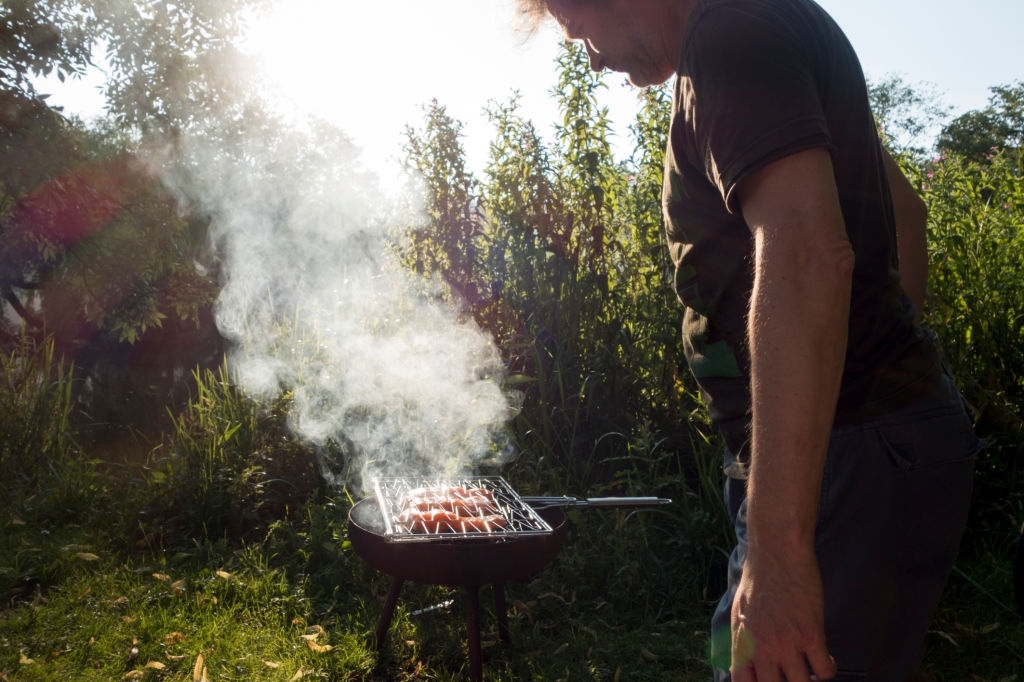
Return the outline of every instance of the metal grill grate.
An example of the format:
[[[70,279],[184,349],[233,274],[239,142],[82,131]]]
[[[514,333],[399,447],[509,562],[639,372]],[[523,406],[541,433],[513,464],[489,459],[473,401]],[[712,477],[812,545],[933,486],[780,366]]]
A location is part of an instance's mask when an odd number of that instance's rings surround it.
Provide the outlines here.
[[[552,532],[550,525],[529,505],[524,502],[502,477],[487,476],[455,479],[419,478],[380,478],[375,481],[376,494],[386,528],[386,534],[389,540],[397,542],[419,542],[445,540],[498,540],[527,535],[547,534]],[[402,519],[403,512],[407,511],[407,502],[414,491],[438,491],[456,488],[485,490],[494,502],[494,512],[503,519],[502,527],[485,530],[472,529],[462,530],[447,527],[441,532],[424,532],[416,529]]]

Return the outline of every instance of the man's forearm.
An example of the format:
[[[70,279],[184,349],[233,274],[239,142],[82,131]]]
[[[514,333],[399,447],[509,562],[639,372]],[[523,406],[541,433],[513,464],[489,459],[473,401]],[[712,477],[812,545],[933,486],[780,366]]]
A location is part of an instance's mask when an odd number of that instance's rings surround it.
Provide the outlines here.
[[[792,542],[810,543],[813,535],[823,465],[833,419],[845,355],[853,255],[841,245],[823,253],[807,252],[802,245],[760,236],[755,238],[756,279],[751,301],[749,327],[752,364],[752,465],[748,493],[748,514],[751,549],[756,553],[768,538],[782,550]]]
[[[819,147],[782,158],[754,173],[739,188],[743,214],[754,238],[754,281],[748,323],[751,360],[752,420],[751,468],[747,494],[747,555],[732,607],[734,680],[778,679],[780,669],[788,679],[806,679],[807,663],[822,680],[836,674],[825,640],[823,585],[813,542],[824,463],[844,365],[854,257],[846,232],[829,154]],[[735,658],[744,653],[744,641],[755,643],[752,659],[745,663]]]

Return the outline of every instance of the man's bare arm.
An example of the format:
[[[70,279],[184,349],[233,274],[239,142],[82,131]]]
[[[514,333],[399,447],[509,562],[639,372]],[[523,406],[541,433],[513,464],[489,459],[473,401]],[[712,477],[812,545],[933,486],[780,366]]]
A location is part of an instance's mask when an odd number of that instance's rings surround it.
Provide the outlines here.
[[[742,211],[755,239],[755,273],[748,320],[752,369],[752,458],[747,498],[749,554],[733,609],[735,681],[809,680],[808,662],[819,679],[827,679],[835,672],[824,638],[824,611],[821,580],[813,543],[821,479],[844,364],[854,257],[842,218],[830,157],[824,149],[813,149],[778,160],[746,179],[739,188]],[[753,664],[744,666],[735,654],[753,640]]]

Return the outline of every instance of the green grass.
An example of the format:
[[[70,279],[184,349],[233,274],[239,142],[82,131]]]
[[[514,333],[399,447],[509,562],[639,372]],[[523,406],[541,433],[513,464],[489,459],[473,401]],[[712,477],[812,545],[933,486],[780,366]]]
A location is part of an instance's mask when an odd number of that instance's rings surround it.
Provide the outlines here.
[[[946,592],[928,633],[925,669],[938,680],[959,681],[993,681],[1006,682],[1024,680],[1024,623],[1014,608],[1009,576],[1010,564],[1008,556],[991,556],[975,558],[957,567],[947,586]]]
[[[464,590],[409,584],[403,591],[385,646],[378,652],[369,643],[391,581],[358,557],[347,540],[346,519],[352,496],[315,483],[316,453],[286,438],[287,395],[268,407],[255,404],[232,389],[222,373],[196,376],[201,387],[185,416],[173,420],[174,431],[144,457],[85,455],[75,445],[38,461],[30,476],[15,477],[0,498],[0,680],[161,680],[188,682],[236,680],[461,680],[468,672]],[[676,504],[638,512],[610,509],[570,510],[567,543],[554,561],[535,575],[506,586],[512,643],[499,641],[491,589],[481,589],[484,673],[487,680],[708,680],[708,623],[719,589],[727,544],[712,441],[698,442],[694,461],[686,462],[649,428],[632,435],[608,434],[606,440],[619,439],[613,477],[590,489],[528,451],[504,473],[515,488],[529,494],[654,495],[672,498]],[[985,469],[963,553],[928,637],[926,672],[940,682],[1024,680],[1024,623],[1012,607],[1010,556],[1021,508],[1015,499],[989,500],[998,489]],[[687,488],[679,471],[696,471]]]
[[[197,660],[204,660],[210,679],[228,680],[281,679],[282,671],[327,670],[333,679],[361,679],[373,661],[354,641],[354,636],[339,628],[317,639],[320,646],[334,644],[330,655],[315,653],[303,637],[311,631],[301,587],[288,582],[283,572],[256,565],[242,566],[234,573],[187,563],[181,567],[115,563],[101,560],[95,566],[71,571],[61,584],[29,606],[12,610],[4,620],[2,670],[13,679],[35,680],[74,679],[192,679]]]
[[[210,545],[166,555],[118,551],[121,541],[70,523],[45,536],[35,524],[8,526],[4,548],[23,547],[20,561],[57,562],[59,570],[38,571],[36,589],[22,590],[7,583],[8,608],[0,615],[0,680],[113,679],[194,680],[200,656],[210,680],[317,679],[346,680],[461,679],[467,665],[463,590],[407,584],[383,651],[375,652],[368,646],[390,579],[366,566],[345,542],[344,507],[325,502],[311,507],[299,521],[274,526],[263,541],[230,550]],[[636,536],[617,513],[598,511],[589,518],[575,518],[568,545],[554,563],[533,578],[507,586],[513,644],[499,644],[491,589],[481,589],[481,621],[487,679],[672,679],[684,670],[697,676],[704,668],[702,645],[706,604],[677,600],[668,580],[652,581],[651,577],[687,570],[650,548],[622,567],[604,559],[595,544],[602,538],[638,549]],[[414,616],[415,611],[451,601],[451,605]],[[5,550],[5,571],[12,555]]]
[[[368,646],[390,579],[367,566],[346,543],[346,499],[315,499],[290,521],[273,524],[262,538],[241,543],[206,541],[154,553],[123,541],[123,519],[80,516],[78,521],[37,516],[26,521],[4,508],[1,569],[6,607],[0,614],[0,680],[201,680],[204,665],[208,680],[464,680],[467,663],[463,590],[410,584],[405,587],[385,647],[379,653]],[[680,520],[659,512],[630,516],[614,510],[573,511],[567,544],[555,561],[532,578],[507,586],[512,642],[508,646],[498,640],[491,589],[481,589],[481,622],[485,677],[490,680],[708,680],[705,650],[712,595],[701,595],[697,586],[707,570],[668,530]],[[955,573],[929,636],[927,671],[937,680],[1016,680],[1024,666],[1024,626],[1010,607],[1008,554],[975,552]]]

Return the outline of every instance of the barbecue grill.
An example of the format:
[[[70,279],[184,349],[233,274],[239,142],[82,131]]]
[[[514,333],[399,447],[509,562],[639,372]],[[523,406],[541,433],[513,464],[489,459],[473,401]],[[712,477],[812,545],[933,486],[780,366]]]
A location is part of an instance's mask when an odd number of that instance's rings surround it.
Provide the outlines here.
[[[392,582],[374,632],[372,645],[378,650],[383,646],[405,581],[464,588],[467,594],[466,607],[467,631],[471,680],[482,680],[482,667],[479,620],[479,587],[493,585],[499,636],[506,643],[510,641],[503,584],[535,574],[553,561],[563,546],[568,531],[564,507],[635,507],[666,504],[672,500],[650,497],[622,497],[579,499],[571,497],[520,497],[502,477],[476,477],[466,479],[382,478],[375,482],[375,496],[358,501],[349,512],[348,531],[353,548],[368,565],[391,576]],[[470,510],[473,514],[493,513],[500,516],[500,523],[479,531],[478,525],[464,528],[455,524],[438,529],[415,529],[402,517],[409,509],[409,501],[422,491],[449,491],[454,499],[464,493],[485,497],[491,502],[486,510]]]

